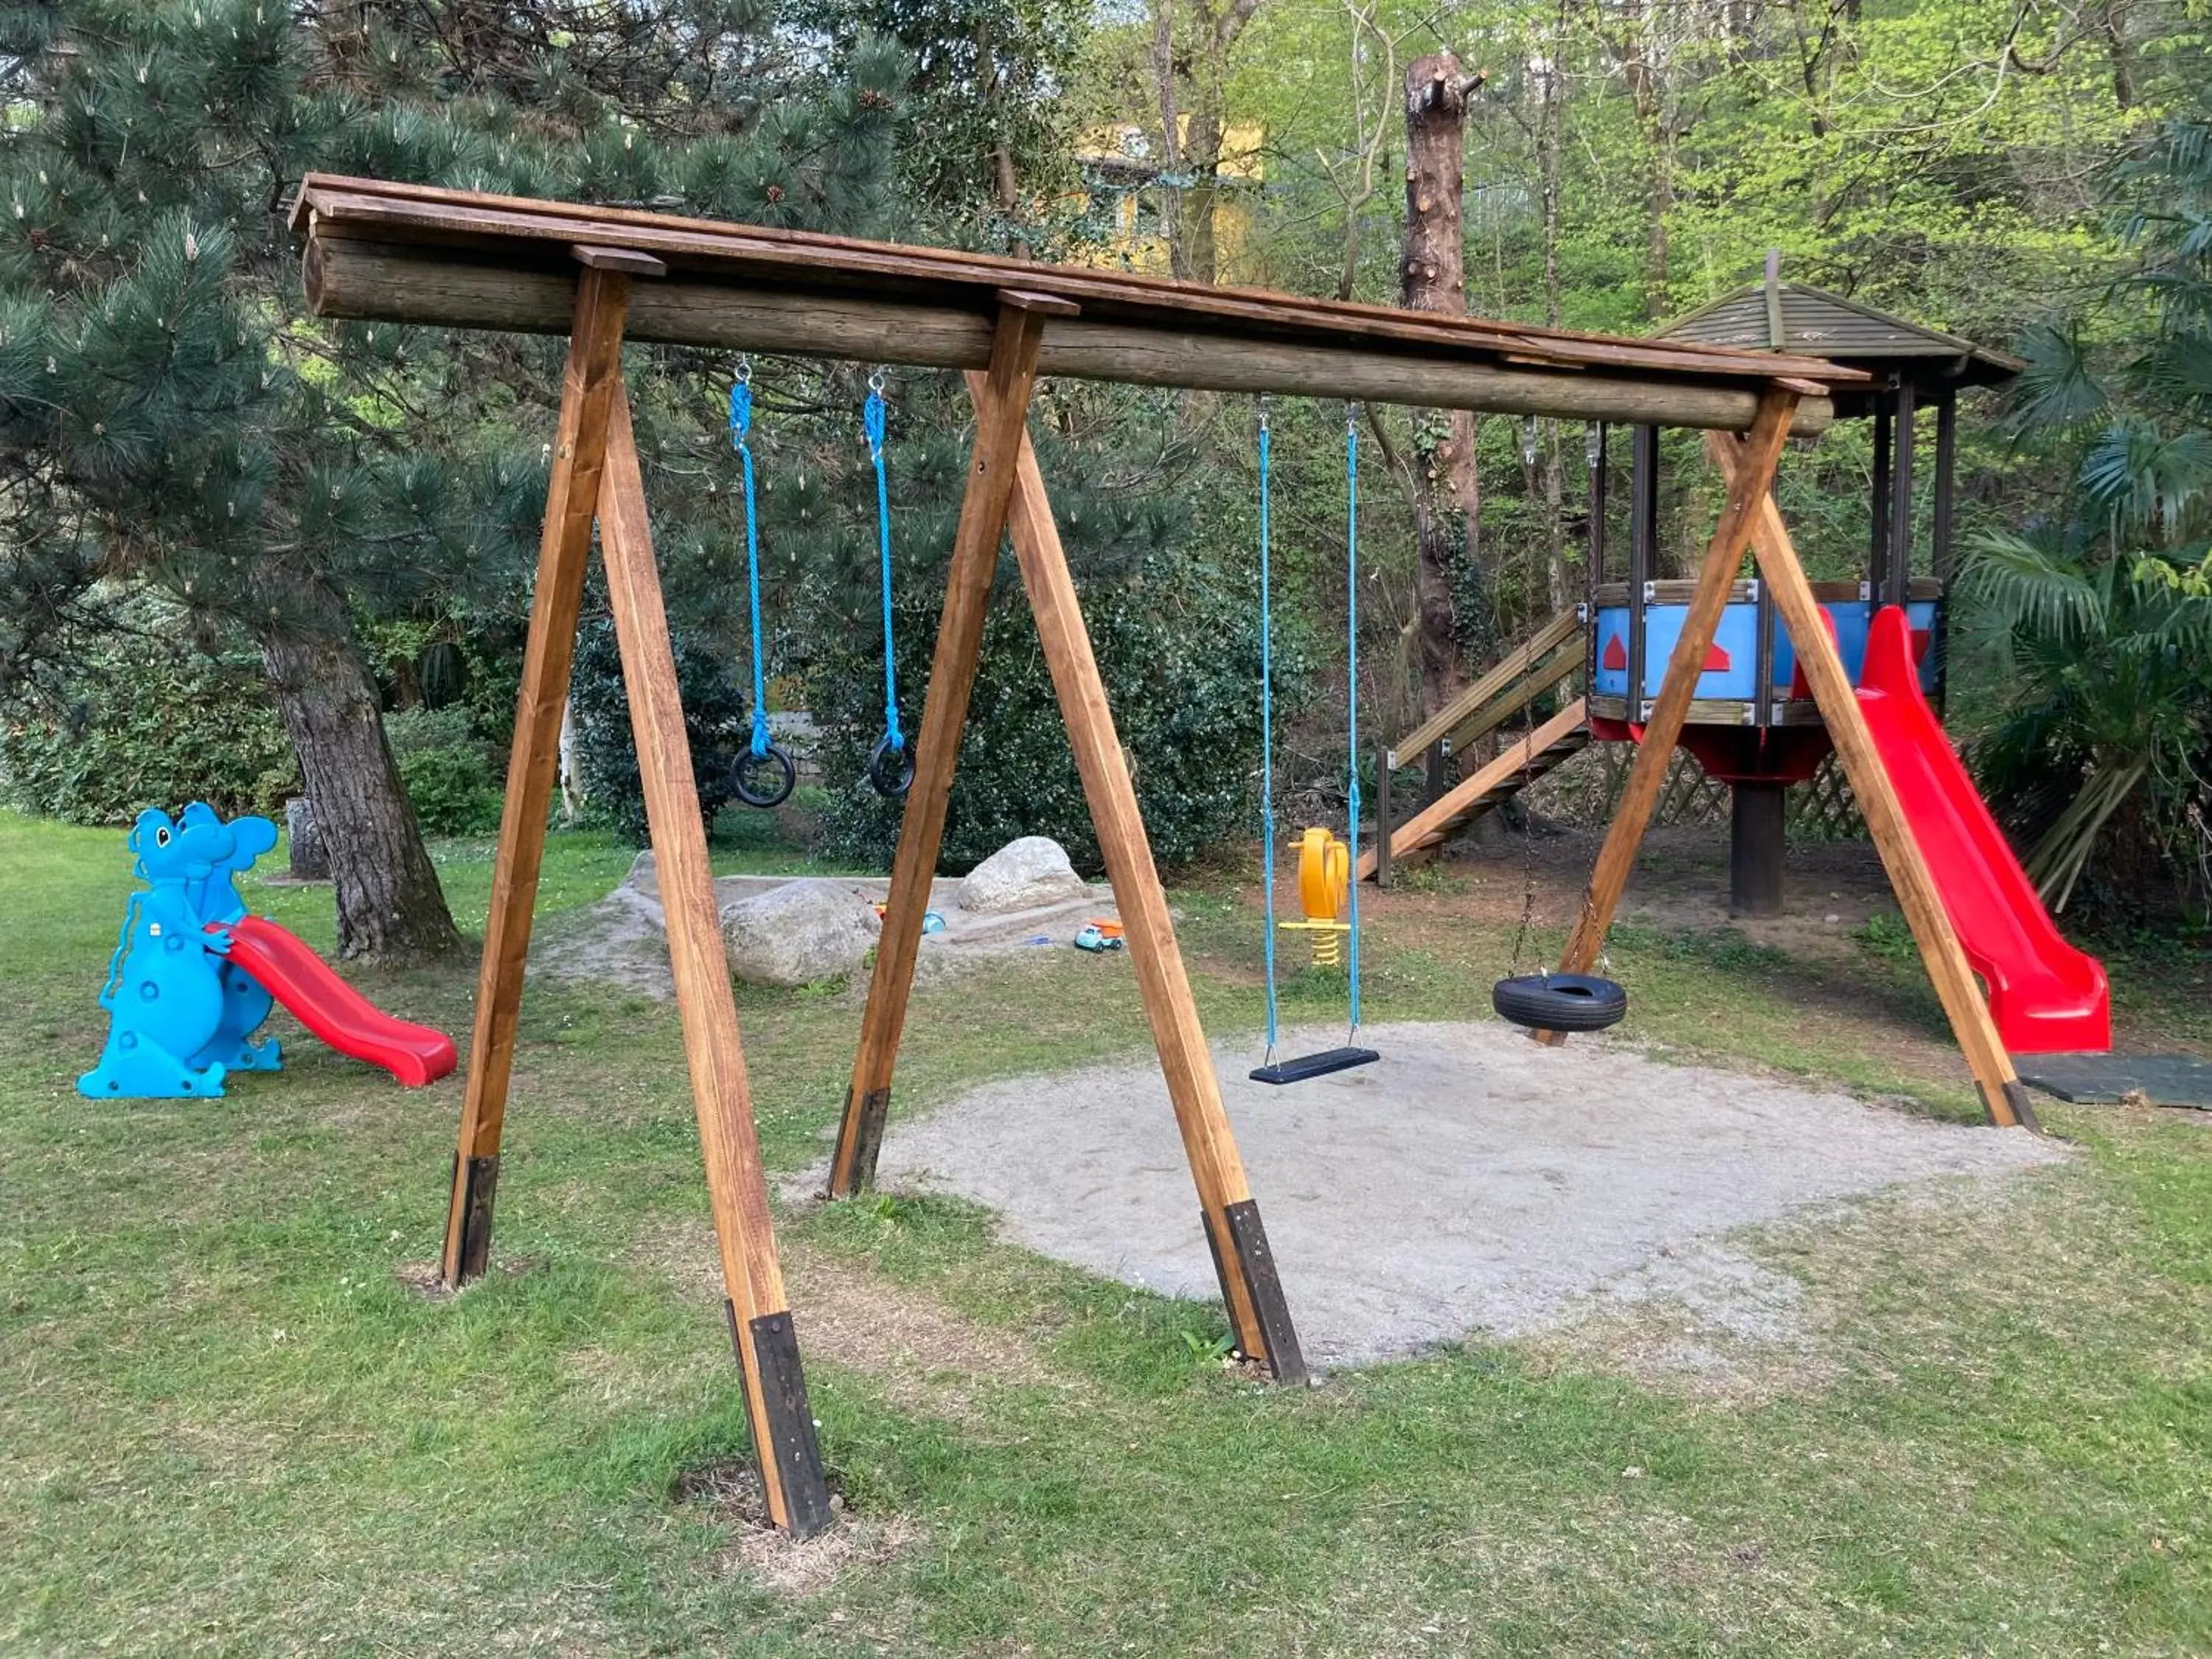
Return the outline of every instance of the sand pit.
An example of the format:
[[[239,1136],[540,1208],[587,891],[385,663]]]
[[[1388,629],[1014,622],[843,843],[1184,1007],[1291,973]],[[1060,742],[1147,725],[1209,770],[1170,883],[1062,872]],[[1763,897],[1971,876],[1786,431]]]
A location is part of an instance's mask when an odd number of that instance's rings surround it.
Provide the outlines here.
[[[1941,1125],[1831,1093],[1734,1073],[1663,1065],[1623,1047],[1585,1041],[1550,1051],[1497,1024],[1369,1027],[1382,1063],[1281,1090],[1249,1083],[1255,1047],[1216,1047],[1227,1103],[1309,1358],[1339,1366],[1407,1355],[1465,1335],[1510,1338],[1545,1328],[1613,1287],[1646,1298],[1674,1273],[1696,1276],[1684,1295],[1726,1316],[1732,1274],[1751,1265],[1717,1242],[1733,1231],[1893,1186],[1954,1177],[2000,1177],[2064,1158],[2064,1149],[2023,1133]],[[955,1193],[999,1211],[1012,1239],[1043,1254],[1171,1295],[1207,1299],[1218,1294],[1163,1081],[1149,1056],[1143,1062],[991,1085],[919,1119],[893,1119],[878,1173],[884,1188]],[[1296,1034],[1281,1046],[1290,1054],[1342,1042],[1341,1030]],[[1746,1280],[1747,1323],[1768,1317],[1761,1290]]]

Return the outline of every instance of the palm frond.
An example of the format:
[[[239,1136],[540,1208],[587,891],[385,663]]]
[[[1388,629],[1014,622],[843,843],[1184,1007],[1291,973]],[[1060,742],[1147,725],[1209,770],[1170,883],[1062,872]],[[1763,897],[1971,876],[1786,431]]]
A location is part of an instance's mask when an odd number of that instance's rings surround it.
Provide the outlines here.
[[[2169,433],[2148,418],[2134,417],[2115,422],[2090,445],[2082,462],[2081,484],[2089,503],[2104,514],[2116,515],[2130,528],[2159,531],[2179,521],[2195,502],[2212,489],[2212,434],[2196,428]]]
[[[2025,643],[2039,639],[2064,645],[2102,630],[2106,609],[2095,581],[2076,560],[2010,532],[1990,531],[1977,535],[1967,544],[1955,591],[1968,607],[1987,610]]]
[[[2081,338],[2077,324],[2044,323],[2031,326],[2015,347],[2028,365],[2014,384],[2008,423],[2015,432],[2061,432],[2081,427],[2110,408],[2110,397],[2092,370],[2089,349]]]

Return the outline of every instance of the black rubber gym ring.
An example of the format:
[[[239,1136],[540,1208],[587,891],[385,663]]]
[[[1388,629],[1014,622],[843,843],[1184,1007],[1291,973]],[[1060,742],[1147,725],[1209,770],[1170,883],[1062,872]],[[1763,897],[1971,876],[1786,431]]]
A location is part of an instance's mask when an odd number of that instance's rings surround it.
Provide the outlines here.
[[[902,740],[896,748],[888,732],[878,742],[872,752],[866,772],[869,783],[879,794],[888,799],[902,796],[910,787],[915,771],[913,744]]]
[[[771,745],[764,753],[756,754],[749,748],[742,751],[732,767],[731,785],[738,799],[750,806],[764,809],[778,806],[789,798],[795,786],[795,766],[791,757],[781,749]],[[764,787],[755,780],[764,773],[769,781]]]
[[[1572,974],[1555,974],[1508,977],[1495,983],[1492,994],[1493,1009],[1505,1020],[1532,1030],[1582,1032],[1601,1030],[1620,1023],[1627,1012],[1626,992],[1619,983],[1599,976]]]

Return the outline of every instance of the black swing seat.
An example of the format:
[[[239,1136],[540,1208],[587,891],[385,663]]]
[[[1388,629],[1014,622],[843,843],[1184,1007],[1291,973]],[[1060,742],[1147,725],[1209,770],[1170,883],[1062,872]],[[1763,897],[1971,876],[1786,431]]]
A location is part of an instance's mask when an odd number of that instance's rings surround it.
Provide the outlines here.
[[[1378,1052],[1370,1048],[1347,1046],[1336,1048],[1255,1068],[1249,1075],[1253,1081],[1271,1085],[1289,1085],[1376,1062],[1381,1057]]]

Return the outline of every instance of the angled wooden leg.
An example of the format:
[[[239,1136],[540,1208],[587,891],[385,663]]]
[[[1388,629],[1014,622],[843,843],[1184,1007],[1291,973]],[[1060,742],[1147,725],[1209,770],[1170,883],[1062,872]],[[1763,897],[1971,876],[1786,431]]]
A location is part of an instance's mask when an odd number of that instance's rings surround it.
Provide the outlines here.
[[[1601,848],[1578,918],[1561,957],[1561,973],[1587,973],[1597,959],[1660,793],[1703,665],[1742,557],[1759,501],[1766,500],[1799,397],[1792,389],[1773,386],[1764,393],[1741,452],[1746,465],[1735,475],[1653,709]],[[1565,1042],[1565,1033],[1547,1031],[1536,1034],[1540,1041],[1555,1045]],[[1632,714],[1642,688],[1629,688]]]
[[[856,1060],[831,1165],[829,1192],[833,1198],[846,1197],[872,1182],[896,1060],[942,837],[949,793],[980,653],[990,589],[1003,538],[1018,448],[1036,380],[1036,363],[1045,317],[1073,310],[1066,302],[1002,294],[990,362],[984,373],[994,392],[989,404],[978,405],[978,425],[947,577],[947,589],[915,752],[915,775],[908,793]]]
[[[629,283],[622,272],[586,267],[580,271],[510,759],[441,1267],[444,1281],[453,1288],[483,1275],[487,1263],[501,1139],[533,910],[557,761],[562,711],[568,690],[611,408],[619,387],[620,351]]]
[[[1990,1122],[2002,1127],[2038,1127],[2025,1088],[2020,1082],[1889,777],[1777,506],[1766,495],[1751,526],[1755,557],[1789,632],[1801,665],[1929,975],[1974,1079]],[[1752,464],[1739,443],[1717,433],[1708,437],[1708,450],[1733,479]]]
[[[1200,1196],[1205,1227],[1239,1347],[1285,1382],[1304,1381],[1306,1370],[1255,1202],[1252,1199],[1141,817],[1130,775],[1035,453],[1024,434],[1009,525],[1012,544],[1081,776],[1183,1145]],[[982,417],[988,419],[990,390],[979,374],[969,374],[969,391]]]
[[[611,415],[599,515],[603,553],[631,714],[711,1204],[726,1289],[728,1320],[743,1374],[748,1414],[770,1518],[794,1537],[806,1537],[829,1525],[831,1512],[780,1268],[714,888],[627,402],[618,399]]]

